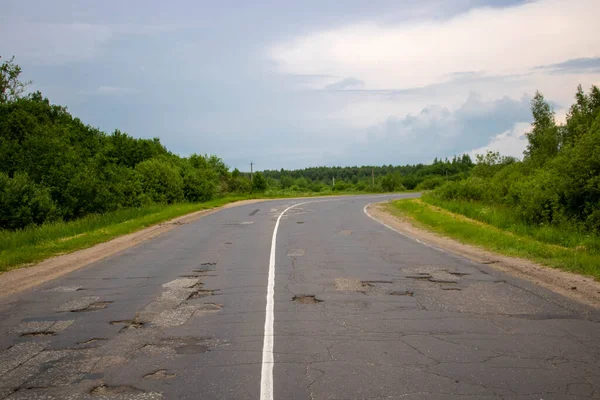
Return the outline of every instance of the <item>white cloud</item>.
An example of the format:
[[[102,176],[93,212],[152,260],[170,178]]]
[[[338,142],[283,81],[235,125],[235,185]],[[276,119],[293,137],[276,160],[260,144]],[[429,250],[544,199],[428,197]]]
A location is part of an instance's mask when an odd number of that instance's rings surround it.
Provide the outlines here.
[[[365,82],[365,86],[370,89],[408,88],[430,85],[444,81],[448,74],[461,71],[483,71],[495,75],[518,74],[537,66],[559,63],[569,59],[594,56],[600,48],[600,39],[596,16],[600,14],[600,2],[589,0],[542,0],[535,2],[529,2],[517,7],[475,9],[448,20],[429,20],[399,25],[380,25],[368,22],[313,33],[269,47],[268,54],[277,64],[280,72],[295,74],[328,74],[336,76],[353,76]]]
[[[476,154],[485,154],[489,151],[499,152],[502,156],[512,156],[521,159],[523,158],[523,153],[526,148],[528,142],[525,134],[531,130],[531,124],[521,122],[516,124],[515,124],[513,128],[495,136],[488,145],[469,151],[468,154],[474,159]]]

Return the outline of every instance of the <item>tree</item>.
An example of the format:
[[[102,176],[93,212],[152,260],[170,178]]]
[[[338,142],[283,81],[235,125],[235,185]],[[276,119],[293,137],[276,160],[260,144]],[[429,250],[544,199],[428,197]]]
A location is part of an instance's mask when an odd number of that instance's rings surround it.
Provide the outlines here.
[[[258,172],[256,172],[253,177],[252,184],[252,188],[253,192],[264,192],[267,188],[267,183],[262,173]]]
[[[19,77],[22,71],[20,66],[14,63],[14,56],[9,60],[3,62],[0,66],[0,103],[5,103],[14,101],[20,97],[21,95],[31,83],[31,81],[25,82],[20,82]]]
[[[554,116],[554,112],[552,108],[545,100],[541,92],[537,92],[531,102],[531,109],[533,117],[532,131],[527,134],[528,142],[529,142],[525,153],[527,157],[539,165],[543,165],[549,159],[553,157],[558,153],[559,143],[559,130],[556,125]]]

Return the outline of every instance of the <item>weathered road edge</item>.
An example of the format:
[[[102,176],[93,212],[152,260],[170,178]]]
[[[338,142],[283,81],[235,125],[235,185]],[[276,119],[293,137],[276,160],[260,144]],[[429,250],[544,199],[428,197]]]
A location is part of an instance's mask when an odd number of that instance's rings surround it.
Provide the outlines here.
[[[600,282],[595,281],[592,277],[584,276],[541,265],[524,259],[502,255],[470,245],[417,228],[407,219],[403,219],[391,214],[383,207],[390,202],[369,203],[364,209],[365,214],[372,219],[402,235],[406,236],[423,244],[437,249],[455,254],[475,262],[488,265],[493,268],[521,279],[527,280],[561,295],[579,302],[600,309]]]
[[[52,280],[97,261],[134,246],[171,230],[182,224],[188,223],[226,208],[237,207],[258,202],[267,201],[272,199],[250,199],[227,204],[223,206],[205,210],[201,210],[172,219],[129,234],[123,235],[109,241],[97,244],[91,247],[47,259],[29,267],[14,269],[0,274],[0,298],[26,290]]]

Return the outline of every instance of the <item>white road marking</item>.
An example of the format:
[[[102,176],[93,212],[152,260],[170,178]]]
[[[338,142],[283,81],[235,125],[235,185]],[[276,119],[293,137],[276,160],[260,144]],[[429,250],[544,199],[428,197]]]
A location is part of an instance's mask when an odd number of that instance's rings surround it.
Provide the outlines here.
[[[363,209],[364,213],[370,218],[375,221],[389,229],[407,238],[417,242],[427,247],[429,247],[445,254],[452,254],[443,249],[442,249],[431,244],[423,241],[417,238],[411,236],[398,230],[387,224],[375,218],[368,213],[367,208],[373,203],[368,203]]]
[[[264,329],[264,336],[262,360],[261,385],[261,389],[260,400],[273,400],[273,371],[274,359],[273,355],[274,341],[274,293],[276,246],[277,234],[281,218],[288,210],[309,202],[302,202],[291,206],[285,209],[278,217],[273,232],[269,266],[267,293],[266,315]]]

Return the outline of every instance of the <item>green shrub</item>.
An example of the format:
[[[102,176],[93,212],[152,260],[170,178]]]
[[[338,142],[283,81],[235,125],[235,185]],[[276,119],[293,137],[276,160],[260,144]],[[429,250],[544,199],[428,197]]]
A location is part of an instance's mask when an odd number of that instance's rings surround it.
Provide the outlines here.
[[[429,177],[427,178],[417,185],[416,189],[419,190],[431,190],[436,188],[437,187],[442,185],[447,182],[443,177],[437,176],[432,176],[434,177]]]
[[[140,163],[134,168],[140,176],[143,191],[153,202],[162,203],[172,203],[184,200],[184,181],[178,167],[172,163],[164,159],[150,159]]]
[[[17,229],[36,224],[40,224],[57,219],[56,207],[52,200],[48,189],[35,184],[26,173],[17,172],[11,179],[7,174],[0,172],[0,226],[9,229]]]

